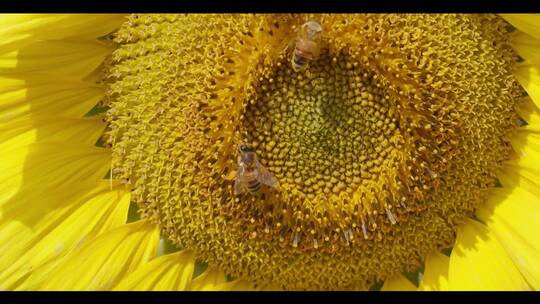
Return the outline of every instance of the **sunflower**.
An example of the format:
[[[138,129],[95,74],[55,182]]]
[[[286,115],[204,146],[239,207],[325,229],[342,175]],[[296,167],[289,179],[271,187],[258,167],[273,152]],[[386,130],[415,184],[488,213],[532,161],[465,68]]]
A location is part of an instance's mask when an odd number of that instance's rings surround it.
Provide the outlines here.
[[[7,290],[367,290],[537,290],[540,286],[540,109],[540,55],[540,15],[375,14],[368,15],[189,15],[4,15],[0,17],[0,242],[0,289]],[[235,192],[240,144],[252,146],[262,166],[280,182],[276,187],[263,186],[258,194]],[[317,42],[318,53],[301,69],[293,68],[291,61],[303,24],[310,20],[318,21],[323,29]]]

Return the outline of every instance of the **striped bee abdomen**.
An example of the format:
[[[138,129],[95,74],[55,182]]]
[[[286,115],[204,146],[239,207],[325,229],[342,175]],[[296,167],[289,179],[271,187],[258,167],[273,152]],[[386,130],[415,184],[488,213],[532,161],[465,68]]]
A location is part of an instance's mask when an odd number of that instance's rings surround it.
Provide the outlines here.
[[[253,193],[257,193],[261,188],[261,184],[257,179],[253,179],[247,183],[247,188],[249,192]]]

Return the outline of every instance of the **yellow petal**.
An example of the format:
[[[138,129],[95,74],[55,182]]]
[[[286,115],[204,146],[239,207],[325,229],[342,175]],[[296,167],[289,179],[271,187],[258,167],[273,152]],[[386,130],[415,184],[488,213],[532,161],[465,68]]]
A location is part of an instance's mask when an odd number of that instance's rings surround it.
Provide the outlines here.
[[[517,128],[518,132],[523,132],[529,134],[533,134],[540,135],[540,108],[537,107],[528,95],[520,100],[519,105],[516,110],[520,117],[526,121],[526,125]]]
[[[381,291],[415,291],[417,290],[416,286],[405,277],[401,274],[397,274],[391,278],[386,280],[383,285]]]
[[[44,40],[58,40],[66,38],[82,40],[88,40],[103,36],[117,29],[126,18],[122,15],[88,14],[41,14],[37,15],[19,14],[4,14],[0,16],[0,36],[2,39],[0,42],[0,53],[20,47],[33,41]]]
[[[531,286],[536,289],[540,289],[540,233],[538,229],[540,222],[540,166],[537,160],[538,154],[531,149],[532,145],[526,145],[522,147],[525,155],[519,159],[513,159],[507,163],[504,170],[498,175],[504,188],[492,190],[492,194],[484,207],[479,209],[477,214],[480,219],[484,220],[511,257],[515,264]]]
[[[223,283],[226,283],[226,277],[223,271],[220,270],[216,267],[211,267],[193,280],[191,286],[191,290],[202,291],[214,291],[221,290],[217,287],[221,287]]]
[[[9,265],[12,261],[6,258],[8,253],[13,253],[17,247],[26,246],[30,239],[40,231],[61,223],[64,219],[68,217],[85,203],[96,199],[98,203],[102,197],[107,198],[114,196],[120,189],[104,193],[102,192],[109,188],[109,182],[100,181],[98,182],[85,182],[73,184],[65,184],[58,186],[37,188],[32,191],[27,191],[18,195],[18,199],[11,202],[2,207],[2,216],[0,219],[0,265]],[[114,201],[119,207],[123,206],[123,201]],[[105,210],[108,203],[107,200],[107,204],[102,204]],[[30,210],[28,206],[34,206]],[[4,269],[0,266],[0,272]]]
[[[537,39],[540,39],[540,14],[500,14],[503,18],[519,30],[526,33],[531,36]]]
[[[527,281],[534,289],[539,290],[540,288],[540,252],[533,248],[527,240],[527,236],[520,236],[514,229],[510,227],[502,217],[487,208],[482,207],[477,210],[478,217],[486,222],[489,229],[493,232],[497,239],[503,246],[508,254]],[[537,229],[537,227],[531,227],[531,229]]]
[[[538,67],[530,64],[519,64],[514,74],[516,78],[527,92],[532,100],[536,106],[540,108],[540,72],[538,69]]]
[[[131,273],[156,256],[159,234],[158,227],[144,220],[124,225],[85,242],[80,248],[57,261],[53,267],[38,268],[31,275],[26,283],[22,285],[20,289],[33,290],[106,290],[117,284],[121,279]]]
[[[503,168],[498,174],[499,179],[504,188],[520,187],[540,197],[540,134],[523,130],[511,136],[511,143],[517,154],[512,156],[511,159],[504,163]]]
[[[0,233],[3,238],[11,232],[14,233],[11,242],[5,244],[0,261],[0,286],[5,289],[14,289],[30,271],[55,259],[60,258],[75,248],[82,245],[86,240],[117,227],[125,223],[130,202],[129,192],[120,187],[111,191],[108,182],[101,182],[96,185],[85,184],[83,188],[76,185],[48,190],[53,192],[57,191],[72,192],[66,197],[72,200],[56,200],[64,198],[52,193],[47,196],[41,196],[31,201],[33,208],[28,209],[29,202],[18,203],[0,224]],[[25,225],[22,229],[11,231],[1,228],[8,228]],[[27,228],[31,233],[25,233]],[[7,225],[1,225],[3,221]]]
[[[132,291],[136,290],[145,291],[165,291],[186,290],[191,282],[193,274],[195,259],[193,252],[188,250],[185,250],[165,255],[158,257],[143,265],[132,273],[129,274],[118,283],[112,290],[125,290]]]
[[[487,210],[492,212],[505,222],[514,231],[528,241],[535,250],[540,251],[540,231],[536,228],[540,226],[540,196],[533,193],[521,187],[516,187],[510,190],[502,189],[494,189],[489,198],[484,206]]]
[[[511,137],[511,142],[514,149],[520,156],[530,158],[540,155],[540,134],[536,134],[535,132],[524,127],[517,129],[521,131],[519,131]]]
[[[536,188],[531,186],[535,184],[538,185],[540,180],[538,177],[540,177],[540,134],[525,128],[520,128],[520,131],[516,132],[510,139],[512,146],[516,153],[504,164],[505,170],[499,174],[504,186],[515,185],[521,185],[526,181],[527,185],[523,184],[526,187],[530,190],[540,195],[540,194]],[[522,178],[508,178],[507,175],[517,175],[518,171]],[[532,118],[533,116],[528,117]]]
[[[508,170],[512,172],[504,173],[500,173],[500,179],[503,186],[509,185],[510,186],[518,186],[538,196],[540,196],[540,171],[539,164],[533,165],[529,164],[535,160],[531,160],[532,157],[528,158],[522,157],[518,161],[512,160],[505,164],[505,168],[509,168]],[[508,182],[508,176],[512,176],[513,181]],[[519,173],[519,177],[515,174]],[[534,153],[538,155],[540,153]]]
[[[11,73],[44,72],[70,78],[81,79],[88,75],[98,67],[106,56],[111,53],[113,49],[99,42],[59,41],[37,41],[24,47],[8,53],[0,54],[0,71],[2,74]]]
[[[74,184],[85,182],[96,181],[102,179],[110,167],[110,150],[101,148],[59,143],[36,143],[31,145],[4,149],[0,150],[0,187],[0,207],[10,200],[15,201],[24,196],[26,192],[34,192],[49,187],[58,187],[65,184]],[[0,208],[0,218],[3,212]]]
[[[516,110],[521,117],[526,120],[528,124],[533,123],[539,123],[540,121],[540,111],[538,107],[536,107],[536,106],[529,96],[526,96],[521,99]]]
[[[530,63],[535,64],[540,63],[540,40],[533,37],[522,32],[518,32],[512,36],[511,41],[512,46],[521,57]]]
[[[458,229],[456,243],[451,254],[450,259],[448,278],[448,285],[451,290],[527,290],[529,287],[521,274],[507,254],[502,246],[488,229],[482,224],[476,221],[469,219]]]
[[[104,94],[104,89],[100,86],[76,80],[57,77],[51,77],[51,75],[35,73],[26,73],[19,75],[6,75],[0,76],[0,122],[12,120],[32,113],[32,115],[50,115],[76,117],[81,117],[94,107],[97,102],[103,98]]]
[[[0,122],[0,150],[10,148],[23,146],[38,142],[68,142],[74,144],[79,144],[93,146],[102,134],[105,127],[105,125],[100,118],[68,118],[52,116],[31,116],[5,123]]]
[[[510,188],[519,187],[537,196],[540,196],[540,175],[533,170],[529,167],[524,167],[520,165],[516,165],[514,160],[505,164],[502,171],[498,173],[498,177],[502,184],[504,188]]]
[[[72,184],[50,187],[37,188],[32,191],[26,191],[17,196],[17,199],[1,207],[2,215],[0,218],[0,273],[14,261],[7,257],[10,256],[16,257],[22,254],[28,241],[32,238],[43,223],[52,223],[64,217],[66,210],[69,212],[71,206],[81,204],[97,194],[98,187],[95,187],[96,183]],[[30,210],[28,206],[34,206]]]
[[[439,252],[434,252],[427,257],[425,263],[425,269],[422,280],[420,283],[419,290],[428,291],[438,291],[443,290],[443,291],[448,289],[448,278],[449,258]]]

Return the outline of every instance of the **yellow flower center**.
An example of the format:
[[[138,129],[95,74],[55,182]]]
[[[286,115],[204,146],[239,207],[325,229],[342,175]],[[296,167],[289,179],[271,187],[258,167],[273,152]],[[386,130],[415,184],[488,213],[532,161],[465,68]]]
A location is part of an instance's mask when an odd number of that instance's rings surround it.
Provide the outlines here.
[[[114,38],[120,45],[107,69],[110,84],[107,139],[113,150],[113,176],[132,186],[133,200],[139,204],[142,215],[160,224],[163,234],[179,246],[192,248],[203,259],[236,277],[242,277],[262,286],[272,283],[288,289],[328,289],[365,288],[396,273],[418,269],[427,253],[452,246],[457,226],[483,202],[485,190],[496,185],[496,171],[511,152],[506,137],[515,125],[515,107],[522,92],[510,73],[516,58],[507,41],[506,23],[498,17],[486,15],[322,15],[309,16],[147,15],[130,17]],[[260,162],[279,182],[277,189],[263,186],[261,195],[235,194],[234,185],[238,167],[238,145],[252,145]],[[322,26],[321,54],[300,71],[293,71],[291,61],[298,27],[308,20],[317,20]]]

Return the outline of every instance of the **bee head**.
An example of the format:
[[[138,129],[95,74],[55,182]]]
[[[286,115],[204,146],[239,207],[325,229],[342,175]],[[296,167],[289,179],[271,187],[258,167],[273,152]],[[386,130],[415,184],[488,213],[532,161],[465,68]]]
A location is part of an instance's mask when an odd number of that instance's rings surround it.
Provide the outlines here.
[[[250,146],[246,145],[241,145],[239,149],[241,153],[242,152],[254,152],[254,148]]]
[[[240,160],[245,164],[249,166],[252,166],[255,162],[256,158],[255,154],[254,150],[255,151],[253,147],[245,145],[243,145],[239,147],[240,153]]]

